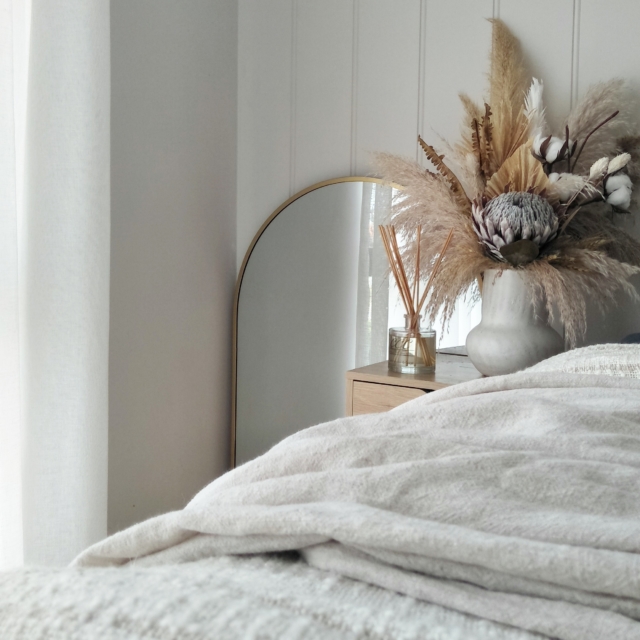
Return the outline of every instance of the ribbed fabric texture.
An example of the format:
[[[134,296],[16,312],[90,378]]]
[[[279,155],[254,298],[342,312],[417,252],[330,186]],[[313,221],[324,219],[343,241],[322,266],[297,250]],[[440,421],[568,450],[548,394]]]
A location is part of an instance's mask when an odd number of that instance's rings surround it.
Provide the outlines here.
[[[539,636],[455,612],[386,590],[315,569],[290,557],[221,557],[177,565],[148,568],[37,570],[0,574],[0,637],[4,640],[171,640],[280,640],[353,639],[384,640],[531,640]]]
[[[563,353],[542,362],[528,370],[532,372],[560,372],[599,375],[605,375],[640,379],[640,344],[600,344]]]

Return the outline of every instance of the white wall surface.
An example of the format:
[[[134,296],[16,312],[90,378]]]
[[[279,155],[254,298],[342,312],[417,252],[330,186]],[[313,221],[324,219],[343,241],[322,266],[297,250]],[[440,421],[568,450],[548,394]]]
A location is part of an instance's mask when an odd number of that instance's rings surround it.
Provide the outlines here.
[[[110,368],[109,525],[110,532],[161,512],[183,507],[195,492],[228,467],[231,314],[235,251],[237,8],[236,0],[113,0],[111,5],[112,53],[112,247]]]
[[[546,101],[551,123],[558,123],[591,83],[620,75],[640,90],[640,41],[636,35],[640,20],[640,3],[633,0],[334,0],[239,0],[237,266],[261,223],[282,202],[304,186],[337,176],[369,174],[368,151],[382,150],[422,158],[416,140],[418,133],[434,144],[440,135],[455,140],[463,114],[456,94],[461,90],[480,100],[485,85],[490,43],[490,25],[484,18],[501,17],[521,41],[531,74],[544,79]],[[623,312],[612,312],[605,322],[596,312],[591,316],[588,342],[615,340],[640,328],[640,309],[626,302]],[[638,235],[640,222],[636,221],[629,229]]]

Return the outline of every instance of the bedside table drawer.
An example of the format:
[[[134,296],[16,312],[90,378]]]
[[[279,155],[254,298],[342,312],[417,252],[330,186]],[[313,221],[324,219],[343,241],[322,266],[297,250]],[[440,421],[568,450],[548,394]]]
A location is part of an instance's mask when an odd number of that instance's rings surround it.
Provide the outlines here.
[[[423,396],[427,392],[421,389],[382,384],[357,381],[353,381],[352,394],[352,415],[357,415],[369,413],[385,412],[410,400]]]

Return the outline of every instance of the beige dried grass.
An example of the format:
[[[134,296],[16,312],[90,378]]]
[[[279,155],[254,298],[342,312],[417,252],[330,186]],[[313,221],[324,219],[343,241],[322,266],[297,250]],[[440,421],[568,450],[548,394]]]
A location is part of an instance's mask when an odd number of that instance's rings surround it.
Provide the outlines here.
[[[519,42],[500,19],[492,19],[492,43],[489,82],[489,103],[493,111],[494,132],[493,143],[495,161],[498,167],[521,145],[527,141],[529,122],[525,115],[523,98],[528,88],[529,80],[524,65]]]
[[[629,280],[634,275],[640,273],[640,268],[614,259],[602,251],[588,247],[598,242],[593,239],[574,241],[565,235],[557,241],[565,244],[561,249],[556,245],[555,250],[528,265],[529,281],[532,290],[544,292],[548,312],[553,320],[554,314],[554,302],[558,308],[559,317],[565,329],[565,344],[572,349],[586,333],[587,323],[587,299],[595,304],[603,314],[608,309],[616,305],[619,293],[624,293],[631,299],[640,300],[637,290]]]
[[[591,165],[598,159],[606,156],[611,157],[616,155],[619,139],[630,135],[635,128],[632,115],[634,111],[634,99],[622,79],[617,78],[590,86],[583,97],[572,110],[565,121],[565,126],[569,127],[571,140],[582,140],[601,123],[615,112],[620,111],[616,117],[596,131],[590,138],[573,170],[579,173],[586,173]]]

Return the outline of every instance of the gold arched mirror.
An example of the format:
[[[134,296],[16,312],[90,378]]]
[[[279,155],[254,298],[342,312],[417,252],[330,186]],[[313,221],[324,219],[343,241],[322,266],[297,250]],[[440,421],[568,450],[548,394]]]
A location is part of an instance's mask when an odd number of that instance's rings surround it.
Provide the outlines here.
[[[389,212],[394,187],[374,178],[348,177],[315,184],[290,198],[269,217],[255,237],[244,259],[237,282],[234,309],[232,395],[232,465],[241,464],[263,453],[280,440],[300,429],[345,415],[346,394],[345,373],[349,369],[385,359],[388,304],[387,266],[383,251],[378,246],[377,224],[384,222]],[[379,325],[380,330],[372,332],[372,325]]]

